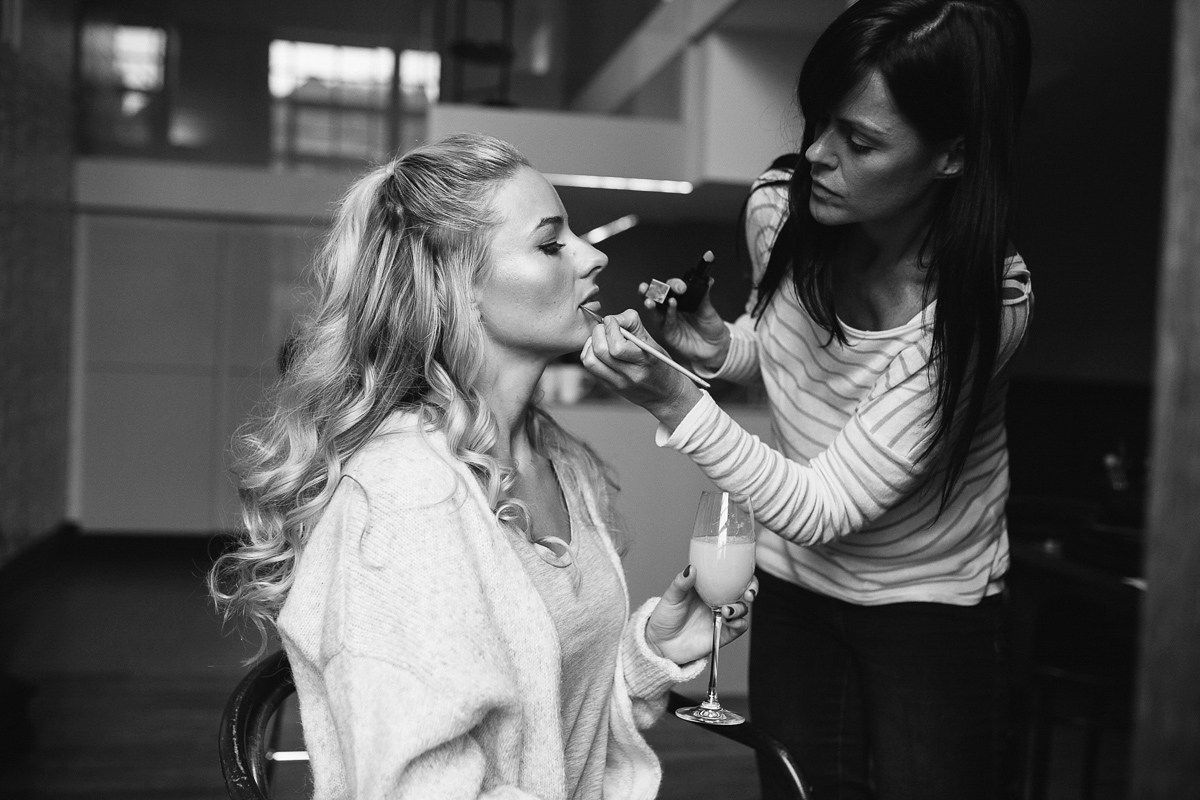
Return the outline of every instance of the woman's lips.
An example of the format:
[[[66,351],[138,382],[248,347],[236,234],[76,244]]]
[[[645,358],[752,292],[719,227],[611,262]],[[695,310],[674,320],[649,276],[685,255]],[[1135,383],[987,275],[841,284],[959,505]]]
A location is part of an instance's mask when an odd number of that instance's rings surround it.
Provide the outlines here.
[[[836,194],[822,184],[816,181],[812,181],[811,184],[813,192],[825,197],[836,197]]]

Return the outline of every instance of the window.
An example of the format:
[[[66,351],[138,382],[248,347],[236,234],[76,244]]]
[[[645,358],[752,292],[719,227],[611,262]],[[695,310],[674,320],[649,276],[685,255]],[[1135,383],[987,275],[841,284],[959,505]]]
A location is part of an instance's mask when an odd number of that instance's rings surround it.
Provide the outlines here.
[[[426,108],[437,98],[440,67],[437,53],[405,50],[398,55],[390,48],[363,48],[294,41],[276,40],[270,46],[269,81],[272,100],[272,154],[276,164],[340,164],[365,160],[382,160],[400,147],[408,146],[423,138]]]
[[[169,42],[168,32],[163,28],[119,25],[105,22],[90,21],[83,23],[80,40],[80,66],[82,93],[82,134],[86,145],[113,144],[135,148],[165,143],[167,127],[167,57]]]
[[[20,50],[22,29],[23,0],[0,0],[0,43],[8,46],[14,51]]]

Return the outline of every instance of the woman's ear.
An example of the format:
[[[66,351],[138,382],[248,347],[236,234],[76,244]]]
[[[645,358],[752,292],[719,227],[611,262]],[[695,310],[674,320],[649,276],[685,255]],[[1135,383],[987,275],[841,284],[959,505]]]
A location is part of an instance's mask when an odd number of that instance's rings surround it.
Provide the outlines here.
[[[938,178],[951,178],[959,176],[962,172],[964,164],[964,137],[960,135],[951,140],[947,141],[937,156],[936,172]]]

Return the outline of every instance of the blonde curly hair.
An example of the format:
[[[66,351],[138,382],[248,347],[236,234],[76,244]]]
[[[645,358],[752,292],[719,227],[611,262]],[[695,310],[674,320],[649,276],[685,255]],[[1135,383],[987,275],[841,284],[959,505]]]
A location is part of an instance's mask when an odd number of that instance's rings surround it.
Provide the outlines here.
[[[484,330],[473,304],[476,281],[488,269],[490,235],[498,221],[491,202],[498,187],[529,163],[517,150],[497,138],[476,134],[456,134],[413,150],[357,180],[342,199],[333,226],[313,266],[317,289],[317,307],[295,338],[288,369],[275,386],[265,415],[242,427],[234,441],[243,526],[236,546],[218,558],[209,575],[209,590],[226,619],[240,612],[264,634],[272,626],[292,584],[298,557],[339,482],[344,465],[392,413],[406,409],[445,434],[450,449],[473,473],[501,525],[533,539],[531,521],[525,504],[508,496],[515,479],[515,467],[490,455],[498,437],[498,426],[475,385],[481,374]],[[534,448],[565,466],[564,492],[600,486],[616,546],[624,553],[625,542],[607,491],[616,487],[607,467],[587,445],[568,433],[535,403],[526,418]]]

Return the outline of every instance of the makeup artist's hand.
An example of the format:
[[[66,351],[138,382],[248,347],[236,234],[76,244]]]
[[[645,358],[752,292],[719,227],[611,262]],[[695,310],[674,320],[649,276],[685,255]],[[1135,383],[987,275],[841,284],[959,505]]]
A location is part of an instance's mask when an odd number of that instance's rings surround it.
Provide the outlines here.
[[[640,283],[637,291],[642,295],[645,308],[650,311],[661,327],[661,335],[666,346],[678,359],[716,372],[725,362],[730,342],[730,334],[723,321],[711,303],[710,298],[711,286],[714,279],[709,278],[709,287],[696,311],[691,313],[680,311],[673,296],[661,305],[646,297],[650,284]],[[672,278],[666,282],[675,292],[682,293],[687,287],[681,278]]]
[[[630,308],[618,315],[605,316],[603,324],[595,326],[581,353],[581,362],[585,368],[625,398],[649,411],[672,431],[701,398],[701,390],[686,377],[668,366],[646,354],[625,339],[619,329],[623,328],[657,349],[663,351],[645,329],[637,313]]]
[[[694,589],[696,578],[695,567],[690,566],[678,574],[660,599],[647,621],[646,638],[650,647],[664,657],[678,664],[686,664],[711,653],[713,617],[711,609],[698,595]],[[751,604],[758,591],[758,580],[754,578],[743,594],[740,601],[722,606],[720,610],[723,621],[720,644],[723,646],[736,639],[748,629],[749,621],[747,617]]]

